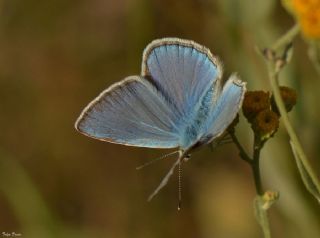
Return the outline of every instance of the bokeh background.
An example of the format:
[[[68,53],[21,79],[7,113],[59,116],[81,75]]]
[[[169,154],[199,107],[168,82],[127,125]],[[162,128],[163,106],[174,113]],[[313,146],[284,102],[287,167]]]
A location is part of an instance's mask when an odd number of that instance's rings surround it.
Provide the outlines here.
[[[255,193],[250,167],[238,158],[236,147],[232,144],[220,146],[212,152],[207,148],[193,155],[192,159],[183,166],[183,210],[177,213],[177,177],[173,177],[169,183],[151,203],[146,201],[148,196],[158,184],[172,163],[172,159],[163,160],[141,171],[136,171],[135,167],[169,151],[128,147],[95,141],[76,132],[73,125],[84,106],[109,85],[129,75],[139,75],[143,48],[153,39],[171,36],[194,40],[206,46],[224,62],[225,77],[235,70],[248,85],[249,90],[258,89],[269,90],[266,68],[262,59],[256,52],[255,47],[266,47],[294,24],[294,20],[282,7],[279,1],[227,0],[55,0],[47,1],[25,0],[0,0],[0,237],[13,232],[29,238],[64,237],[108,237],[121,238],[132,237],[238,238],[261,237],[260,229],[253,215],[253,200]],[[265,187],[280,191],[280,200],[269,210],[273,237],[310,238],[320,237],[320,207],[305,189],[298,174],[285,130],[281,124],[280,129],[275,137],[267,143],[262,153],[262,176]],[[295,43],[295,49],[292,62],[281,75],[281,84],[295,88],[299,96],[298,104],[290,116],[316,173],[320,174],[320,123],[319,100],[320,78],[308,60],[306,43],[300,38]],[[252,132],[243,116],[236,132],[249,152],[252,143]]]

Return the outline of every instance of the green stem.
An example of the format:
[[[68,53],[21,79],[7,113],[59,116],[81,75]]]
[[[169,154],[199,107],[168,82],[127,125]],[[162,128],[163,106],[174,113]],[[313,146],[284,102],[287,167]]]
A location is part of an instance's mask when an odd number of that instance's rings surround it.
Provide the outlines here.
[[[296,25],[295,25],[290,29],[275,42],[270,48],[271,50],[276,51],[280,48],[287,45],[292,42],[293,38],[299,33],[300,29],[299,25],[297,22]]]
[[[294,147],[296,152],[309,175],[314,182],[316,187],[320,192],[320,186],[319,181],[308,160],[306,155],[296,134],[291,123],[290,122],[287,111],[286,111],[284,103],[281,96],[279,87],[277,83],[278,79],[278,74],[276,73],[273,65],[272,62],[268,62],[269,79],[275,100],[276,103],[281,116],[282,121],[289,135],[291,142]]]
[[[286,111],[284,103],[281,96],[279,87],[278,82],[278,76],[279,72],[275,68],[274,62],[269,60],[267,63],[269,78],[274,97],[281,116],[282,121],[289,135],[291,142],[295,149],[296,153],[300,159],[307,172],[313,181],[316,187],[320,192],[320,183],[308,160],[306,155],[298,138],[289,119],[287,111]],[[296,24],[274,43],[270,48],[274,51],[291,43],[295,37],[299,32],[299,26],[300,25]]]
[[[259,210],[257,215],[256,213],[256,215],[262,229],[263,234],[265,238],[271,238],[271,232],[267,211],[268,210],[263,208],[264,200],[263,198],[264,192],[261,180],[260,167],[260,153],[264,143],[260,138],[259,136],[255,134],[254,136],[253,151],[253,161],[251,165],[252,170],[254,178],[255,186],[257,195],[259,195],[255,198],[259,201],[256,208],[257,209]]]

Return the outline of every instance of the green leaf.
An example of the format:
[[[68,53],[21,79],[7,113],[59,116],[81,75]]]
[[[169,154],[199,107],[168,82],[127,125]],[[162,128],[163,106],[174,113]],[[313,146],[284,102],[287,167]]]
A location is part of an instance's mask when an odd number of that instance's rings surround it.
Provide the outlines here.
[[[310,175],[306,169],[302,161],[298,155],[298,154],[296,151],[294,144],[290,141],[290,142],[292,149],[297,165],[301,177],[304,184],[307,189],[318,201],[320,204],[320,191],[318,186],[316,185],[317,181],[311,176]]]
[[[265,238],[271,238],[271,234],[269,224],[267,213],[267,209],[264,208],[265,201],[264,201],[263,197],[259,196],[255,196],[257,197],[254,200],[254,208],[255,216],[262,229],[263,233]]]

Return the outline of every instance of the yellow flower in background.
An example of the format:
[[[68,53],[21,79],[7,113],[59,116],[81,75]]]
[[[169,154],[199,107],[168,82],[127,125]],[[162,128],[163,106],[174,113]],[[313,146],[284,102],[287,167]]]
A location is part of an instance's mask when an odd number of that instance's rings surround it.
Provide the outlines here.
[[[296,12],[302,14],[306,14],[310,13],[313,9],[319,7],[320,4],[320,0],[292,0],[292,6]]]
[[[283,4],[287,10],[294,14],[296,18],[300,25],[302,33],[304,34],[304,36],[310,39],[320,39],[320,0],[282,0]]]
[[[300,22],[302,31],[306,37],[316,39],[320,39],[320,6],[319,8],[313,11],[308,12],[310,13],[303,15],[305,16],[300,17]]]

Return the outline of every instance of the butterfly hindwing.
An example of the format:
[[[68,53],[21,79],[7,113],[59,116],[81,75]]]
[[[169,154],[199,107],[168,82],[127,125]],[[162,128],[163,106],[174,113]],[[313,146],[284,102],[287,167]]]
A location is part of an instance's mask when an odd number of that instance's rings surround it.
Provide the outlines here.
[[[223,88],[216,103],[211,109],[210,116],[208,118],[204,127],[204,131],[203,133],[205,137],[208,136],[213,139],[217,137],[223,133],[231,123],[235,117],[241,107],[244,96],[246,89],[246,84],[243,82],[234,74],[228,79]]]
[[[179,138],[175,123],[179,117],[153,85],[143,78],[138,76],[131,76],[118,83],[114,84],[102,93],[86,107],[78,119],[75,126],[79,131],[88,136],[101,140],[116,143],[141,147],[160,148],[172,148],[177,147]]]

